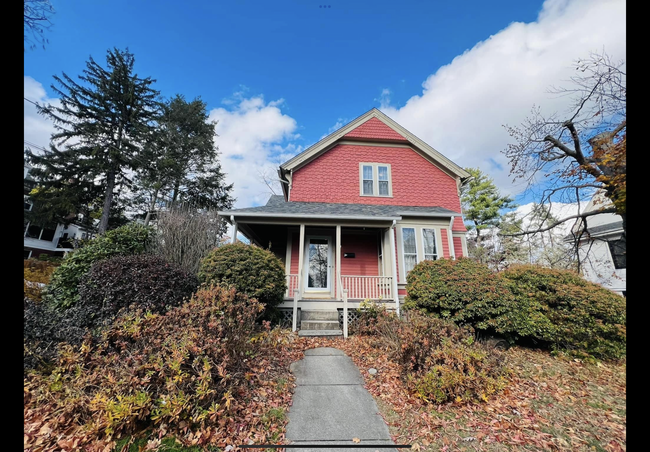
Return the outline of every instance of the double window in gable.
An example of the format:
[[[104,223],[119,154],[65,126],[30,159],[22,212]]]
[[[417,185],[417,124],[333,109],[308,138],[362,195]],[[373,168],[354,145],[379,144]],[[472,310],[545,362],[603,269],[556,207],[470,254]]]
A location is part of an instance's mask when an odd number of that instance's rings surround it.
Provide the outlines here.
[[[391,168],[391,164],[373,163],[360,163],[360,196],[392,197],[392,189]]]

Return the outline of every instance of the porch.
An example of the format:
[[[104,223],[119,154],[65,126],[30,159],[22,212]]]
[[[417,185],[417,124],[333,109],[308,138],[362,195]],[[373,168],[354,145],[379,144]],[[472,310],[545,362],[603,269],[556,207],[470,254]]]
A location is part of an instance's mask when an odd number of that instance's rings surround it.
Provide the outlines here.
[[[387,308],[399,311],[399,300],[396,275],[397,270],[394,221],[385,218],[362,221],[338,221],[331,219],[316,221],[301,221],[294,218],[282,220],[278,219],[240,218],[230,219],[236,231],[244,235],[257,245],[268,249],[285,263],[287,288],[283,301],[278,308],[291,311],[294,331],[300,318],[299,311],[338,311],[347,319],[347,309],[356,309],[366,299],[388,304]],[[343,334],[347,332],[347,322],[343,323]]]

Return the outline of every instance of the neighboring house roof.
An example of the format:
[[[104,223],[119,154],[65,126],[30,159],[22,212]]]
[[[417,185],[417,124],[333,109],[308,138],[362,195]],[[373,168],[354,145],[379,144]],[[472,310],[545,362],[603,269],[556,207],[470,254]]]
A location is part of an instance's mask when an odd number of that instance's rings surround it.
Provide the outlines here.
[[[383,141],[390,141],[408,143],[421,152],[434,162],[454,175],[463,179],[470,177],[469,173],[436,150],[377,109],[374,108],[330,134],[281,165],[279,171],[279,175],[283,180],[287,180],[285,174],[290,171],[299,168],[328,150],[332,147],[341,139],[349,139]],[[287,188],[283,185],[283,191]]]
[[[309,202],[286,202],[283,195],[272,195],[265,206],[227,210],[218,212],[220,216],[230,217],[231,215],[242,216],[313,218],[363,219],[384,221],[389,220],[399,220],[404,216],[423,216],[448,218],[461,216],[461,213],[440,207],[404,206],[333,203]]]
[[[590,237],[608,235],[608,234],[617,233],[621,232],[623,230],[622,221],[616,221],[618,222],[609,223],[593,227],[588,227],[588,235],[583,233],[582,239]],[[573,241],[578,237],[579,233],[577,231],[575,237],[573,232],[564,237],[564,241]]]

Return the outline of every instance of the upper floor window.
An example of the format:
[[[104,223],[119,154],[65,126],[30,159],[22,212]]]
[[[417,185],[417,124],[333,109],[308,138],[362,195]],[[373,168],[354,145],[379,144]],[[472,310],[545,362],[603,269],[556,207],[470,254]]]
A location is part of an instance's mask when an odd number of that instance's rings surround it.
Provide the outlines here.
[[[373,163],[360,163],[360,192],[361,196],[379,196],[392,197],[391,164]]]
[[[615,269],[622,269],[626,268],[626,241],[624,236],[619,239],[612,241],[608,241],[608,244],[614,265]]]

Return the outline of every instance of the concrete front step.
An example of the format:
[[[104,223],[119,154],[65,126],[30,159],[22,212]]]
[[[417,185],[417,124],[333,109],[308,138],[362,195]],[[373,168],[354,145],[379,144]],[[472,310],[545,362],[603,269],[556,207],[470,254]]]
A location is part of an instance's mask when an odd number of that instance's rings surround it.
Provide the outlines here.
[[[301,320],[321,320],[338,321],[338,310],[301,310]]]
[[[331,320],[302,320],[300,328],[302,330],[334,330],[340,328],[338,320],[335,321]]]
[[[336,336],[342,336],[343,332],[339,329],[333,330],[305,330],[301,329],[297,334],[301,337],[309,336],[307,337],[315,337]]]

